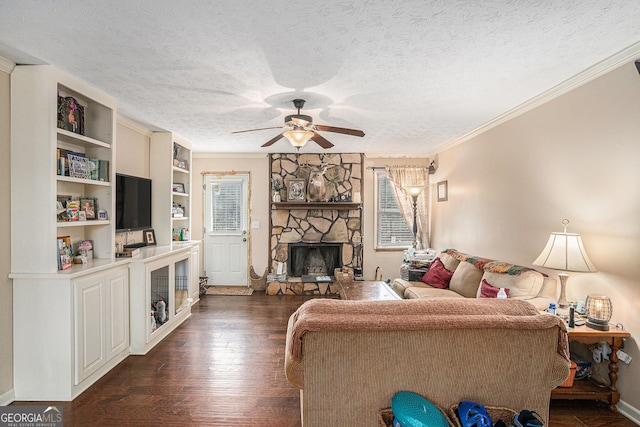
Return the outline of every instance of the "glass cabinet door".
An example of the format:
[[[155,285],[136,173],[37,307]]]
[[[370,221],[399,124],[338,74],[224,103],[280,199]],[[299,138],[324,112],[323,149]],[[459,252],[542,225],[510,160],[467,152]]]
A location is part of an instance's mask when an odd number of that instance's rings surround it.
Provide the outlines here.
[[[189,290],[189,276],[190,272],[189,267],[189,259],[187,258],[175,263],[175,314],[179,313],[190,305]]]
[[[151,295],[150,320],[152,332],[160,328],[169,321],[170,316],[170,312],[169,308],[170,304],[170,295],[169,288],[170,284],[169,277],[169,265],[161,268],[151,271],[151,285],[150,289]]]

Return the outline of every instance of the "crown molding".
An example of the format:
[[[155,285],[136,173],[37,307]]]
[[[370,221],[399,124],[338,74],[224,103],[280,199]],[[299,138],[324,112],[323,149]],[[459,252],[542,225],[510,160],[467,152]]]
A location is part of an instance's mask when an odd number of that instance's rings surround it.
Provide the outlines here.
[[[267,158],[269,153],[235,153],[231,152],[227,153],[217,152],[192,152],[192,158],[213,158],[220,159],[243,158]]]
[[[16,65],[14,62],[7,59],[1,56],[0,57],[0,71],[10,74],[14,69]]]
[[[117,113],[117,123],[139,133],[150,138],[153,132],[153,131],[137,122],[127,117]]]
[[[402,153],[395,152],[391,153],[385,152],[365,152],[363,154],[366,159],[376,159],[383,158],[381,159],[392,158],[396,158],[419,159],[428,159],[429,155],[424,152],[408,153],[400,152]]]
[[[501,115],[471,131],[439,147],[431,154],[444,151],[473,138],[525,113],[567,93],[632,61],[640,58],[640,42],[638,42],[568,79],[554,87],[531,99],[521,104]]]

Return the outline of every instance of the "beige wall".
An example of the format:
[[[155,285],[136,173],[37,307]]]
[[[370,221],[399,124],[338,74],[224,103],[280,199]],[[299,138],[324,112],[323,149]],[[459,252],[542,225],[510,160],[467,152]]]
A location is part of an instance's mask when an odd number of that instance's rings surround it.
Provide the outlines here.
[[[12,318],[13,314],[12,307],[13,301],[12,282],[8,277],[10,270],[10,238],[11,234],[10,219],[11,194],[9,185],[3,185],[3,189],[0,193],[0,233],[3,237],[3,242],[0,246],[0,405],[4,404],[13,399],[13,325]],[[0,70],[0,182],[9,184],[10,179],[10,75]]]
[[[149,153],[150,133],[141,128],[137,129],[131,127],[127,125],[127,121],[121,122],[120,120],[117,124],[116,135],[116,171],[119,173],[141,177],[149,178],[150,174],[149,161],[150,157]]]
[[[449,202],[433,202],[432,247],[439,249],[453,247],[468,253],[530,266],[543,248],[550,232],[562,231],[561,220],[566,217],[571,221],[569,231],[581,234],[590,258],[599,270],[596,274],[575,273],[568,279],[567,294],[570,300],[584,299],[588,293],[599,292],[611,297],[613,305],[613,322],[623,323],[635,338],[627,340],[625,351],[635,358],[630,365],[620,364],[618,387],[624,401],[636,408],[640,408],[640,357],[637,340],[640,336],[640,173],[640,78],[634,64],[630,63],[529,112],[457,146],[439,153],[439,168],[432,182],[448,180]],[[548,270],[549,275],[557,278],[558,271]]]
[[[250,226],[253,221],[259,221],[259,229],[252,228],[248,229],[250,242],[250,258],[249,263],[254,266],[256,272],[262,275],[269,262],[268,242],[269,236],[270,183],[269,179],[268,160],[266,154],[246,155],[230,155],[223,157],[194,154],[192,161],[192,186],[193,190],[191,196],[192,203],[191,232],[191,238],[197,240],[203,240],[203,220],[204,204],[203,197],[204,173],[250,172],[250,178],[249,188],[250,194]],[[204,266],[204,260],[200,266]]]
[[[151,132],[147,129],[125,118],[118,117],[116,132],[116,172],[118,173],[146,178],[150,178],[150,138]],[[142,231],[134,231],[127,233],[116,233],[116,241],[124,243],[131,242],[140,242],[143,240]]]

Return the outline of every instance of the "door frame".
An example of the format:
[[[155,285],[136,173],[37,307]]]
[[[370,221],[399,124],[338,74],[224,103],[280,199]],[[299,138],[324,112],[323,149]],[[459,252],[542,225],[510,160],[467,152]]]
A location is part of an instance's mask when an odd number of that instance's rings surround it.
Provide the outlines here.
[[[246,219],[247,229],[247,263],[246,268],[247,282],[247,286],[250,286],[250,267],[252,263],[251,212],[252,208],[251,202],[252,188],[252,175],[251,171],[205,171],[201,172],[202,180],[202,208],[201,212],[202,222],[202,261],[203,271],[206,264],[206,247],[205,240],[206,234],[205,230],[206,226],[206,217],[205,213],[207,200],[206,199],[206,180],[209,175],[217,179],[239,175],[247,175],[247,181]]]

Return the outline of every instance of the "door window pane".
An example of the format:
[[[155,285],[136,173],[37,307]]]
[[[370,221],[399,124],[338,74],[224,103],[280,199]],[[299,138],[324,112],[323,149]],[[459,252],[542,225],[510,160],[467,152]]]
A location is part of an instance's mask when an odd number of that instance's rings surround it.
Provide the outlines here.
[[[242,182],[217,181],[212,183],[211,188],[211,207],[210,230],[214,233],[219,233],[242,232]]]

